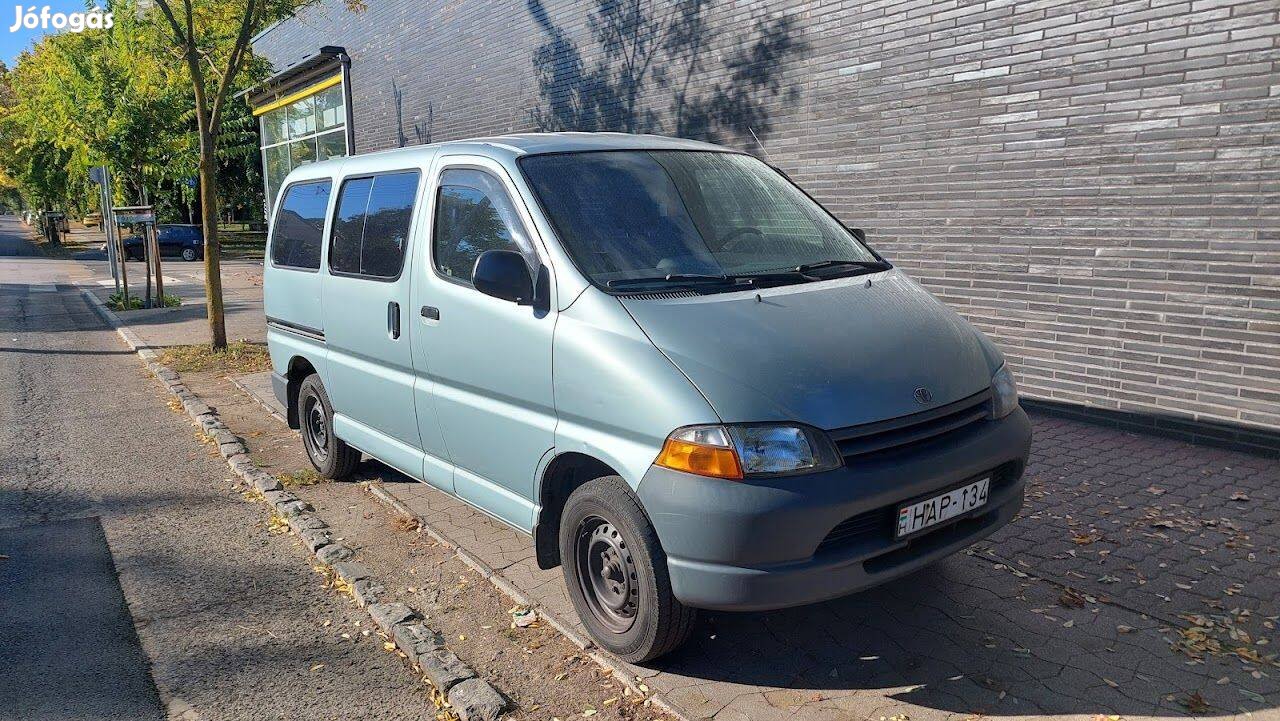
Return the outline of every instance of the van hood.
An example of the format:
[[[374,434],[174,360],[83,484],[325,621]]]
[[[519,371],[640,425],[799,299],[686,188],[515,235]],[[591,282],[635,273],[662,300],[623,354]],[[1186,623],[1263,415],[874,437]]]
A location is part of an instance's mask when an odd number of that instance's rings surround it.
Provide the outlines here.
[[[968,397],[987,388],[1001,358],[993,346],[964,320],[897,269],[880,273],[766,289],[753,291],[670,298],[618,297],[655,345],[697,386],[724,422],[797,421],[828,430],[907,415]],[[923,404],[915,398],[917,388],[927,388],[932,400]]]

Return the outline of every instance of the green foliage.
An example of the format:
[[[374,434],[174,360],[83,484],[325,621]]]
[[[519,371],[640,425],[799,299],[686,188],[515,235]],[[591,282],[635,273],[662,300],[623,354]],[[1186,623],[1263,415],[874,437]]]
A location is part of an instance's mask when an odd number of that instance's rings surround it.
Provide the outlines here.
[[[143,298],[132,293],[129,297],[128,307],[125,306],[123,295],[120,291],[110,295],[107,300],[107,304],[108,308],[114,311],[131,310],[143,309],[145,305]],[[163,298],[163,306],[171,308],[181,306],[182,302],[180,297],[166,293]]]
[[[12,71],[0,62],[0,188],[18,188],[32,207],[58,207],[75,214],[97,208],[97,189],[88,180],[88,168],[104,163],[113,169],[117,203],[136,204],[146,200],[156,205],[161,221],[185,221],[198,216],[198,194],[188,181],[198,175],[199,151],[190,68],[174,52],[165,22],[154,9],[139,17],[135,0],[112,0],[109,5],[115,24],[109,29],[47,35],[32,50],[21,53]],[[232,208],[261,206],[261,182],[258,170],[256,124],[243,100],[227,98],[225,132],[218,146],[218,174]],[[214,34],[221,38],[235,31],[235,2],[221,5],[207,20],[231,25]],[[249,59],[232,90],[248,86],[265,76],[266,67]]]
[[[107,300],[107,304],[108,308],[114,311],[131,310],[140,309],[144,307],[144,303],[142,299],[135,295],[130,295],[127,309],[125,303],[123,293],[117,292],[110,295]]]

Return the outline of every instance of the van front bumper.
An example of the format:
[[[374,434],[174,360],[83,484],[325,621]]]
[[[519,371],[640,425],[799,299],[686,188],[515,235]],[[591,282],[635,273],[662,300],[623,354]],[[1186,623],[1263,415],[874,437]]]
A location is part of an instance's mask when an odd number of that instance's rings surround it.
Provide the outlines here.
[[[1001,420],[979,422],[967,428],[903,451],[859,459],[839,469],[817,474],[737,481],[708,478],[652,466],[639,485],[638,493],[665,550],[674,594],[686,605],[715,610],[766,610],[806,604],[843,596],[899,577],[968,546],[1012,520],[1022,505],[1024,489],[1023,473],[1030,448],[1031,424],[1020,408]],[[897,508],[902,502],[920,500],[984,476],[992,476],[987,505],[906,539],[894,539],[893,524]]]

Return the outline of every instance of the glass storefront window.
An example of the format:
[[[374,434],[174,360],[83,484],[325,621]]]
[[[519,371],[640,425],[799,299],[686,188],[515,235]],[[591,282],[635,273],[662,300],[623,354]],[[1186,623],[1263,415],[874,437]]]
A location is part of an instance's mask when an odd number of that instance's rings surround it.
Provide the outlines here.
[[[343,88],[340,83],[323,89],[287,105],[260,114],[260,131],[267,211],[269,215],[284,179],[291,170],[305,163],[346,155],[348,151],[346,139],[346,112]]]
[[[317,159],[322,160],[345,155],[347,150],[346,145],[345,127],[338,130],[319,135],[317,138]]]
[[[316,161],[316,143],[314,138],[307,138],[302,140],[291,142],[288,147],[291,168],[296,168],[304,164]]]
[[[345,124],[345,115],[342,85],[336,85],[322,91],[315,96],[316,132],[322,132],[341,127]]]
[[[262,144],[266,146],[288,139],[287,112],[285,108],[281,108],[267,113],[262,116],[261,130]]]
[[[291,169],[288,154],[288,148],[285,144],[263,149],[263,158],[264,174],[266,182],[266,203],[269,208],[274,204],[276,195],[280,189],[282,181]]]
[[[308,96],[288,106],[288,116],[289,138],[295,139],[316,133],[315,102],[315,96]]]

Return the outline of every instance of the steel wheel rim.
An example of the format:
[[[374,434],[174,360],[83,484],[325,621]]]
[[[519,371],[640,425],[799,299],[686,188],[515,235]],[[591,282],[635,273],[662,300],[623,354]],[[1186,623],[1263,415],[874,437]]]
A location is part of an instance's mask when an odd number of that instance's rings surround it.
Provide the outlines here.
[[[317,398],[309,397],[304,405],[303,422],[303,434],[306,441],[307,450],[318,463],[323,463],[327,456],[328,429],[323,407]]]
[[[578,584],[593,617],[610,632],[617,634],[624,633],[632,627],[637,616],[639,588],[634,560],[624,538],[614,526],[600,516],[590,516],[580,524],[575,545]]]

